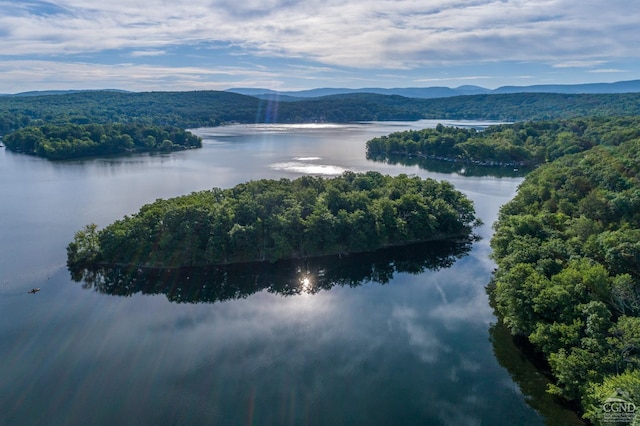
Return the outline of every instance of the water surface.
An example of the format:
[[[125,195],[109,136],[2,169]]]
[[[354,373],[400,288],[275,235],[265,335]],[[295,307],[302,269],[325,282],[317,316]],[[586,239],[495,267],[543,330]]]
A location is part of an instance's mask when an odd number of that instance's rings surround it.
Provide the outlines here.
[[[463,425],[532,425],[545,423],[545,407],[534,409],[518,384],[496,358],[489,330],[495,321],[484,290],[492,272],[488,243],[498,208],[514,195],[521,177],[469,176],[462,173],[428,170],[418,164],[390,164],[366,160],[365,141],[398,130],[436,126],[439,120],[408,123],[367,123],[348,125],[242,125],[194,130],[204,138],[204,148],[165,155],[146,155],[53,162],[0,150],[0,357],[0,423],[17,425],[82,424],[178,424]],[[459,253],[442,254],[443,246],[417,249],[419,261],[387,253],[375,258],[325,259],[321,266],[309,263],[268,271],[241,270],[235,275],[225,274],[226,292],[218,293],[216,274],[163,276],[114,287],[122,278],[100,281],[109,285],[73,281],[65,266],[66,247],[76,230],[91,222],[104,226],[152,201],[214,187],[226,188],[251,179],[297,177],[306,174],[330,176],[346,171],[374,170],[394,175],[404,173],[449,180],[474,200],[478,216],[486,223],[477,232],[484,238]],[[35,286],[42,290],[34,296],[26,292]],[[456,123],[481,127],[487,123]]]

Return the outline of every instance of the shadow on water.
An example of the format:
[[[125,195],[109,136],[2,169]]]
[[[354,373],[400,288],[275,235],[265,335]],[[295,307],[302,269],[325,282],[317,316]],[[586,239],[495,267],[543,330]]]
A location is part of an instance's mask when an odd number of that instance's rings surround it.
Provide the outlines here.
[[[515,166],[493,166],[470,163],[432,159],[416,156],[392,155],[367,155],[367,159],[375,162],[379,162],[392,165],[415,166],[431,172],[447,174],[456,174],[467,177],[494,177],[501,178],[505,177],[514,178],[522,177],[534,169],[531,167]]]
[[[277,262],[273,264],[265,263],[253,263],[195,268],[161,269],[148,269],[133,267],[121,267],[86,269],[70,272],[74,281],[81,282],[84,288],[111,295],[128,296],[135,294],[164,294],[169,301],[180,303],[207,303],[244,298],[263,290],[282,295],[312,294],[338,286],[356,287],[367,282],[389,283],[396,273],[419,274],[427,270],[436,270],[450,267],[458,259],[467,255],[471,248],[474,238],[462,241],[439,241],[388,248],[369,253],[353,254],[346,256],[330,256]]]
[[[547,386],[551,383],[549,366],[543,358],[523,336],[514,336],[504,324],[495,309],[491,293],[489,292],[491,303],[494,308],[494,315],[498,318],[497,322],[491,325],[489,332],[494,354],[500,365],[506,369],[525,397],[525,401],[545,419],[545,423],[550,426],[558,425],[569,426],[585,426],[589,424],[578,415],[578,409],[562,399],[546,392]]]

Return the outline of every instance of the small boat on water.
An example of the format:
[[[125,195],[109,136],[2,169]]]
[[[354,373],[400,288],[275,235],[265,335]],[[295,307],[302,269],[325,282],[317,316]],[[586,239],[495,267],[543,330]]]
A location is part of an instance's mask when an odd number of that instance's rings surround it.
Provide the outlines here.
[[[34,294],[40,291],[40,288],[34,288],[28,291],[29,294]]]

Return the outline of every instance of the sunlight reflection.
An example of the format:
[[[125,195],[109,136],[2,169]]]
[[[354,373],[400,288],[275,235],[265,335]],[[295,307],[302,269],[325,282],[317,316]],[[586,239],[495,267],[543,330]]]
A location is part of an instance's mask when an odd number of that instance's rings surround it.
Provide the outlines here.
[[[300,280],[300,286],[302,293],[312,294],[313,292],[313,282],[309,275],[304,275]]]
[[[339,175],[348,170],[348,169],[336,165],[316,164],[300,161],[292,161],[290,162],[275,163],[270,165],[272,169],[276,170],[306,174],[325,175]]]

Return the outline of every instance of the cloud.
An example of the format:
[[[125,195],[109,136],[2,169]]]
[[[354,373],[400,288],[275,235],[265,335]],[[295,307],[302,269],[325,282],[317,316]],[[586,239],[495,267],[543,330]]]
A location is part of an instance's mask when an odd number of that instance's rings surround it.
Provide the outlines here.
[[[11,93],[29,90],[38,90],[52,86],[61,89],[80,89],[117,88],[136,91],[157,90],[160,86],[165,90],[221,90],[233,86],[239,86],[251,82],[256,85],[267,86],[280,83],[274,74],[268,71],[259,71],[243,68],[222,68],[213,69],[201,67],[172,67],[142,64],[124,63],[113,65],[85,63],[76,62],[72,63],[48,61],[14,60],[12,61],[0,61],[0,87],[11,87]],[[104,86],[96,87],[96,82],[109,82]]]
[[[461,76],[459,77],[454,77],[432,78],[424,78],[414,80],[417,82],[430,82],[451,81],[461,81],[474,80],[490,79],[494,77],[488,76]]]
[[[584,60],[580,61],[569,61],[557,63],[552,65],[555,68],[579,68],[592,67],[604,64],[607,61],[599,60]]]
[[[428,2],[420,0],[249,0],[240,2],[233,0],[142,0],[135,2],[127,0],[60,0],[53,2],[26,0],[20,2],[0,0],[0,61],[33,60],[52,61],[52,67],[68,75],[83,64],[95,64],[96,69],[78,77],[81,83],[90,75],[111,75],[117,70],[135,71],[118,75],[112,86],[126,84],[128,89],[134,76],[152,74],[150,81],[140,81],[136,89],[145,90],[155,84],[168,84],[162,89],[183,88],[220,88],[255,85],[289,89],[323,85],[377,85],[392,80],[391,86],[436,81],[453,84],[458,80],[479,81],[495,86],[518,82],[517,75],[546,73],[547,82],[558,82],[558,75],[548,72],[550,67],[556,70],[601,67],[606,63],[608,69],[634,68],[621,62],[632,63],[640,60],[636,47],[640,42],[636,19],[628,10],[627,0],[611,0],[604,9],[600,4],[575,0],[436,0]],[[237,78],[205,73],[206,68],[220,71],[221,66],[238,72]],[[548,70],[532,73],[525,64],[539,68],[543,63]],[[444,74],[435,70],[457,68],[456,72]],[[563,79],[572,81],[577,75],[566,72]],[[248,76],[244,69],[266,74]],[[65,71],[58,65],[65,62],[71,63]],[[501,71],[496,65],[509,62]],[[175,78],[167,71],[175,67]],[[67,77],[51,77],[64,81]]]
[[[229,0],[201,0],[169,2],[160,0],[133,2],[126,0],[101,1],[93,0],[61,0],[49,14],[40,13],[45,3],[28,2],[26,6],[8,8],[0,18],[0,26],[8,32],[9,43],[2,43],[0,55],[85,53],[109,49],[133,49],[137,51],[159,51],[177,43],[221,42],[240,47],[256,55],[310,58],[322,64],[357,67],[412,68],[420,65],[440,62],[515,59],[552,59],[561,54],[573,61],[591,61],[595,58],[610,55],[638,55],[635,47],[640,41],[640,36],[628,11],[628,3],[619,0],[608,2],[606,8],[572,0],[543,0],[534,3],[522,0],[439,0],[427,3],[416,0],[394,2],[386,0],[349,1],[343,0],[321,1],[274,0],[237,2]]]
[[[135,57],[159,56],[161,56],[167,53],[165,50],[147,50],[145,51],[134,51],[130,53],[130,56]]]
[[[593,73],[623,73],[628,72],[627,70],[611,68],[607,68],[609,69],[597,69],[589,70],[586,72]]]

